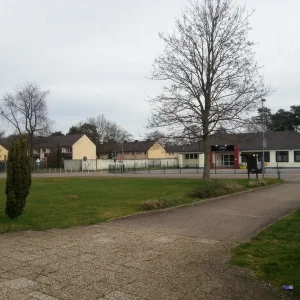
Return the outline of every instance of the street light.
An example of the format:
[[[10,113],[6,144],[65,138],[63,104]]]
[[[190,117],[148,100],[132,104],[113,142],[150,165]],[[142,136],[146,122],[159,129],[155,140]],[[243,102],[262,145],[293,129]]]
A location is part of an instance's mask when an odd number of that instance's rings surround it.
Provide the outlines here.
[[[264,113],[264,102],[266,102],[266,99],[261,99],[262,105],[262,137],[263,135],[262,142],[262,163],[261,161],[262,165],[262,176],[264,179],[264,171],[265,173],[264,166],[264,154],[265,144],[265,140],[264,136],[265,130]]]

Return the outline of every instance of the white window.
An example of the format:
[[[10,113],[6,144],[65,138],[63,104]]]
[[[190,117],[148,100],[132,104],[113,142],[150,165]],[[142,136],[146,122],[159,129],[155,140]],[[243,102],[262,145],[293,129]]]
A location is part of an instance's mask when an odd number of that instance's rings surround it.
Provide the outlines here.
[[[68,148],[63,148],[62,151],[64,153],[72,153],[72,148],[70,147],[66,147]]]
[[[33,154],[39,154],[39,150],[37,149],[33,149]]]
[[[198,154],[197,153],[193,154],[195,153],[189,153],[191,154],[186,154],[186,159],[198,159]]]
[[[43,148],[42,151],[44,154],[49,153],[51,153],[51,149],[47,148]]]

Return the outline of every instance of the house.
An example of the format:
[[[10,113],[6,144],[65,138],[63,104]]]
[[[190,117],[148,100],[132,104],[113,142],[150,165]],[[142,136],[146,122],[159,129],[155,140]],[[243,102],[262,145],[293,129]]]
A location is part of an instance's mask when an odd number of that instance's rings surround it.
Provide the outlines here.
[[[258,157],[258,161],[262,161],[263,136],[261,132],[256,133],[247,133],[231,134],[213,135],[209,137],[208,142],[210,146],[210,163],[211,167],[224,168],[240,168],[241,165],[246,163],[246,158],[240,154],[247,153],[256,154]],[[265,166],[273,168],[278,167],[300,167],[300,134],[294,131],[280,131],[276,132],[266,132],[264,135],[265,139],[264,152],[264,158]],[[179,153],[179,162],[182,166],[195,164],[197,162],[200,166],[204,166],[204,153],[203,140],[199,143],[195,143],[185,147]]]
[[[37,137],[34,142],[33,155],[35,159],[40,159],[40,161],[47,161],[51,157],[55,156],[58,146],[60,147],[63,159],[82,160],[85,155],[89,159],[96,159],[96,146],[86,135],[82,134],[75,135],[64,135],[44,137]]]
[[[189,145],[184,145],[179,149],[178,156],[178,164],[182,167],[199,167],[204,165],[204,157],[203,150],[200,143],[196,142]]]
[[[3,143],[0,143],[0,161],[6,161],[8,158],[8,146]]]
[[[97,146],[97,154],[98,158],[105,159],[116,157],[122,159],[128,160],[135,159],[135,160],[140,159],[166,159],[166,151],[162,145],[157,142],[149,140],[141,141],[136,140],[132,142],[124,141],[123,143],[119,143],[111,141],[108,143],[101,144]]]
[[[169,144],[165,145],[164,147],[166,151],[166,158],[174,159],[178,159],[178,153],[182,150],[182,146],[174,145],[167,145]]]

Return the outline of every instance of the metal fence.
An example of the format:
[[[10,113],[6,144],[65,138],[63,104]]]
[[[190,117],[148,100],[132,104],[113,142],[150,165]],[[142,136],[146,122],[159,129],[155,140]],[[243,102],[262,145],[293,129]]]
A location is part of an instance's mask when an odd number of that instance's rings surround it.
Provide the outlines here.
[[[202,174],[204,170],[203,166],[194,165],[184,166],[179,165],[175,166],[159,165],[155,166],[148,165],[147,167],[141,167],[135,166],[131,167],[127,167],[120,165],[110,165],[108,172],[112,173],[122,173],[147,174],[145,173],[154,174],[163,174],[161,173],[168,174]],[[300,175],[300,167],[296,168],[288,168],[278,167],[276,168],[265,168],[265,174],[274,176],[283,175]],[[211,174],[246,174],[248,173],[247,169],[220,168],[211,168],[210,171]]]

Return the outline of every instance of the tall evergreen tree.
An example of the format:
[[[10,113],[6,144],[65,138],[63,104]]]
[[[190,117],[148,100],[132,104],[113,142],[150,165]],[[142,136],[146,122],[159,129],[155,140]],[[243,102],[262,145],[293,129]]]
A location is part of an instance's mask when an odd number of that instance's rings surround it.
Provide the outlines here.
[[[31,169],[30,158],[28,154],[27,141],[25,136],[19,136],[12,144],[9,151],[6,187],[6,193],[7,197],[6,206],[5,212],[7,216],[13,219],[16,218],[22,214],[26,204],[26,199],[29,193],[30,188],[31,184]]]

